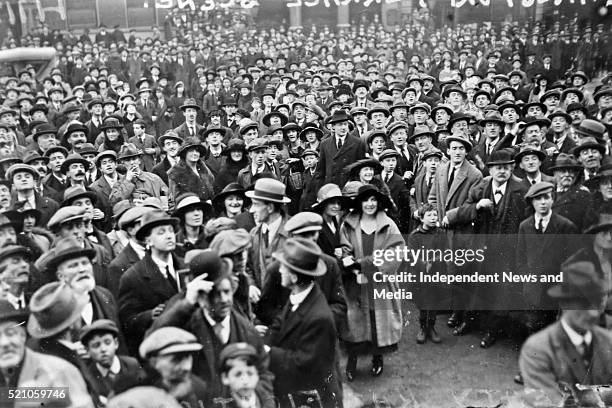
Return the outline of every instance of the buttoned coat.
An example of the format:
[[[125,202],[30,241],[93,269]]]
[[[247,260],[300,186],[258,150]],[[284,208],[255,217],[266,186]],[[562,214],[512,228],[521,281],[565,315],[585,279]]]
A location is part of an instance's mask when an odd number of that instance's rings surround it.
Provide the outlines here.
[[[338,151],[335,137],[329,137],[323,140],[320,145],[320,154],[316,177],[318,181],[318,185],[322,185],[330,183],[336,184],[342,188],[348,180],[348,174],[343,170],[346,166],[359,160],[365,158],[366,148],[365,143],[357,137],[347,135],[341,149]]]
[[[164,157],[164,159],[154,166],[151,172],[154,174],[158,176],[163,180],[166,185],[168,185],[169,180],[168,179],[168,172],[171,168],[172,166],[169,161],[167,157]]]
[[[156,158],[160,153],[160,148],[157,143],[156,139],[153,135],[149,134],[144,134],[144,143],[138,136],[134,136],[128,139],[128,143],[133,143],[137,148],[143,152],[142,156],[140,157],[142,170],[149,172],[151,172],[156,163]],[[145,149],[150,148],[156,149],[154,154],[149,154],[145,153]]]
[[[589,365],[585,366],[582,357],[565,332],[560,322],[556,322],[537,333],[529,337],[522,347],[519,359],[519,368],[524,380],[525,390],[538,390],[544,392],[551,400],[550,406],[557,406],[563,397],[557,383],[564,382],[568,384],[597,385],[612,383],[612,335],[608,330],[598,327],[592,327],[592,358]]]
[[[189,127],[187,126],[186,122],[183,122],[182,124],[172,130],[175,132],[184,140],[191,137],[196,137],[200,134],[200,131],[205,128],[199,124],[195,123],[195,134],[192,136],[191,135],[189,131]]]

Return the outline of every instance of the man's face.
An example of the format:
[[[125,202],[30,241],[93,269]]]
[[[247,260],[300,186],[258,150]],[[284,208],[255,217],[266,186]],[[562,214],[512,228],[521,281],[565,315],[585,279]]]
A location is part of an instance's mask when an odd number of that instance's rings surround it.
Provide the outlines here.
[[[395,157],[386,157],[381,163],[386,173],[391,173],[396,170],[395,169],[397,165],[397,158]]]
[[[252,163],[253,163],[258,167],[262,166],[265,160],[266,156],[266,149],[258,149],[250,152],[249,155],[251,159]]]
[[[407,105],[411,105],[415,103],[416,99],[416,93],[413,91],[407,91],[404,97],[404,101]]]
[[[347,135],[349,130],[349,126],[347,121],[343,121],[341,122],[337,122],[333,124],[333,129],[336,135],[342,137],[343,137]]]
[[[516,123],[518,116],[517,111],[513,108],[507,108],[502,111],[502,117],[503,121],[507,124],[512,124]]]
[[[429,149],[432,145],[431,146],[431,141],[432,141],[430,136],[424,136],[418,136],[414,139],[414,143],[417,148],[419,152],[423,152]]]
[[[512,174],[513,166],[512,164],[504,164],[502,165],[494,165],[489,167],[489,171],[494,181],[501,185],[508,181],[508,180]]]
[[[572,125],[579,125],[586,117],[585,113],[581,110],[575,110],[568,112],[571,117],[572,117]]]
[[[84,242],[85,236],[85,223],[83,219],[79,219],[75,220],[71,220],[61,225],[59,233],[60,237],[63,238],[72,237],[76,239],[80,242]]]
[[[602,157],[601,153],[597,149],[589,148],[581,150],[578,160],[583,164],[585,168],[590,169],[595,169],[599,167],[601,163]]]
[[[496,123],[492,122],[488,122],[485,124],[484,131],[485,135],[489,138],[493,140],[495,140],[500,135],[501,129],[500,125]]]
[[[179,384],[186,381],[191,372],[193,364],[193,356],[189,353],[174,353],[176,354],[162,355],[151,359],[151,364],[158,373],[165,384],[172,385]]]
[[[73,288],[76,292],[87,293],[94,289],[95,285],[95,281],[93,273],[93,268],[90,260],[87,256],[82,256],[77,258],[69,259],[58,265],[57,272],[57,277],[60,282],[64,282]]]
[[[178,153],[180,146],[179,142],[176,140],[172,139],[168,139],[164,141],[164,150],[167,154],[169,156],[175,158]]]
[[[463,101],[463,96],[461,93],[452,91],[454,92],[450,92],[447,98],[449,103],[454,106],[462,105]]]
[[[408,116],[408,112],[406,108],[403,107],[393,108],[392,114],[393,118],[397,120],[398,121],[405,121]]]
[[[541,118],[543,117],[543,113],[541,107],[539,106],[531,106],[528,108],[527,115],[527,116],[532,117]]]
[[[5,259],[0,262],[0,270],[5,270],[0,276],[0,280],[3,284],[12,285],[18,284],[23,285],[27,284],[29,280],[30,270],[30,264],[24,259],[22,255],[14,255]]]
[[[194,108],[191,108],[189,107],[184,109],[183,114],[186,119],[187,122],[192,123],[196,120],[197,112],[198,111]]]
[[[38,143],[40,150],[44,152],[50,148],[52,146],[56,145],[58,141],[57,140],[54,134],[43,134],[38,137]]]
[[[80,182],[84,180],[85,174],[85,166],[81,163],[73,163],[68,166],[68,168],[66,174],[69,179],[73,181]]]
[[[117,351],[118,345],[118,339],[111,333],[102,333],[100,334],[94,334],[89,340],[86,346],[89,353],[90,358],[95,362],[106,368],[110,368]]]
[[[455,122],[454,122],[452,126],[451,127],[451,133],[454,134],[460,134],[465,136],[468,134],[469,126],[467,121],[465,120],[459,120]]]
[[[465,158],[467,153],[465,145],[463,143],[455,141],[451,141],[448,148],[447,153],[449,155],[451,163],[455,165],[459,164],[463,162]]]
[[[429,174],[435,174],[440,162],[440,158],[436,156],[431,156],[426,159],[424,163],[426,169]]]
[[[35,187],[35,178],[31,173],[22,171],[20,172],[16,172],[13,176],[13,187],[19,191],[30,190]]]
[[[526,173],[530,174],[534,174],[540,169],[541,163],[539,157],[534,154],[528,154],[523,156],[519,165],[521,169],[523,169]]]
[[[67,139],[69,144],[71,145],[73,149],[81,147],[82,145],[83,144],[87,142],[86,134],[82,131],[75,131],[70,134]]]
[[[556,133],[563,133],[567,128],[567,123],[565,118],[560,116],[557,116],[553,117],[551,126],[553,131]]]
[[[215,321],[219,322],[225,319],[229,314],[233,306],[233,300],[234,290],[230,279],[223,279],[216,283],[213,289],[208,296],[208,305],[206,307]]]
[[[144,134],[145,128],[142,124],[134,124],[133,128],[135,136],[141,136]]]
[[[256,199],[252,199],[252,204],[249,210],[253,215],[255,220],[257,223],[262,222],[267,222],[269,217],[272,212],[272,204],[261,200]]]
[[[554,175],[555,179],[557,185],[563,188],[570,188],[574,183],[577,177],[577,173],[575,170],[567,168],[563,168],[554,171]]]
[[[25,326],[17,324],[17,322],[9,320],[5,322],[0,322],[0,369],[3,370],[16,367],[22,362],[25,353],[26,333]]]
[[[579,333],[582,334],[592,330],[594,326],[598,324],[601,313],[601,311],[596,309],[590,309],[586,307],[580,307],[579,309],[567,310],[564,307],[563,313],[563,317],[570,327]]]
[[[207,136],[206,140],[208,144],[215,147],[220,145],[222,138],[222,137],[221,133],[217,132],[210,132]]]
[[[400,128],[396,130],[393,133],[390,137],[394,145],[395,146],[399,147],[403,146],[406,142],[407,138],[407,132],[405,128]]]
[[[608,108],[606,107],[612,106],[612,95],[605,94],[600,96],[597,103],[597,106],[601,109]]]
[[[48,168],[52,171],[59,173],[60,171],[61,166],[65,160],[65,157],[63,153],[59,152],[55,152],[50,155],[49,154],[49,159]]]
[[[551,192],[543,194],[537,196],[532,199],[532,205],[536,213],[543,216],[547,215],[550,211],[552,207],[554,200]]]
[[[176,246],[176,238],[174,228],[172,225],[163,225],[152,228],[149,236],[145,238],[145,242],[151,247],[163,252],[173,251]]]
[[[549,95],[543,102],[545,106],[546,106],[548,111],[553,111],[559,104],[559,97],[556,95]]]
[[[485,95],[479,94],[475,99],[475,103],[476,107],[481,108],[481,109],[485,107],[489,104],[489,98]]]
[[[524,134],[523,138],[525,143],[529,144],[540,147],[543,141],[543,137],[542,132],[539,125],[531,125],[524,130]]]
[[[102,115],[103,111],[103,107],[102,104],[94,104],[91,108],[92,115],[97,116],[98,116]]]
[[[429,117],[426,110],[422,109],[415,109],[413,112],[415,123],[420,124],[424,124],[428,117]]]

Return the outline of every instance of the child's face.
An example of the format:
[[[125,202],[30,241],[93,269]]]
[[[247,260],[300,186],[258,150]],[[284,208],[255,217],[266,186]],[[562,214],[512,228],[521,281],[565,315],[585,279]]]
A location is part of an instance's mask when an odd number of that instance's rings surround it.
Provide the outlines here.
[[[437,157],[433,156],[428,158],[425,162],[425,166],[429,174],[431,174],[435,173],[438,166],[441,160]]]
[[[104,367],[110,367],[116,354],[118,343],[117,339],[110,333],[105,333],[103,334],[96,334],[90,339],[87,345],[91,359]]]
[[[318,160],[317,156],[313,155],[307,155],[302,158],[305,168],[310,169],[315,168],[317,164]]]
[[[421,222],[422,220],[423,225],[429,228],[433,228],[437,226],[438,220],[438,216],[437,211],[433,210],[431,211],[427,211],[423,216]]]
[[[228,364],[231,368],[226,372],[222,373],[221,377],[222,383],[226,386],[228,386],[232,393],[236,393],[241,397],[248,398],[254,391],[259,380],[259,375],[256,367],[247,365],[246,360],[242,358],[229,360]]]

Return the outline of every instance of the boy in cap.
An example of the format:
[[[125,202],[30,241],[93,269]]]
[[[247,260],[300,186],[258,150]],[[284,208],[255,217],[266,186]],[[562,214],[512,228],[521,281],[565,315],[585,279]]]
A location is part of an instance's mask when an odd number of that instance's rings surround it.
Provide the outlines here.
[[[303,188],[300,195],[297,198],[299,202],[299,210],[303,211],[310,208],[316,202],[317,187],[318,183],[315,177],[319,156],[318,150],[306,149],[301,153],[302,162],[304,167],[303,176]]]
[[[83,327],[80,331],[79,338],[81,343],[85,348],[89,356],[87,366],[94,378],[99,384],[100,396],[107,398],[133,387],[144,383],[146,375],[139,362],[133,357],[117,355],[119,344],[119,330],[114,321],[106,319],[99,319]]]
[[[12,183],[15,193],[12,197],[11,207],[14,209],[37,209],[41,214],[39,221],[39,225],[45,225],[52,215],[56,212],[59,207],[58,203],[50,198],[41,196],[36,190],[36,183],[40,176],[34,167],[24,164],[14,164],[6,171],[6,178]]]

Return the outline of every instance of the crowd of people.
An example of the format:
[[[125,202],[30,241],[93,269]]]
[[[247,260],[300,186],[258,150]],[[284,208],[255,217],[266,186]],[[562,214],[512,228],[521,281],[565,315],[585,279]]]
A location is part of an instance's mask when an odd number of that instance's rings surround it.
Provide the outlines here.
[[[520,327],[524,339],[516,381],[541,392],[554,404],[564,398],[558,383],[593,385],[611,382],[612,335],[607,298],[612,290],[612,107],[610,27],[571,20],[553,23],[505,24],[496,28],[435,28],[415,22],[392,33],[373,23],[343,29],[256,29],[239,38],[230,24],[200,25],[197,15],[169,19],[164,32],[145,38],[105,29],[78,37],[41,28],[21,39],[7,37],[4,47],[51,45],[57,49],[57,66],[40,79],[33,65],[14,73],[4,65],[0,94],[0,384],[4,387],[68,387],[69,393],[44,400],[70,407],[343,407],[343,384],[364,374],[358,369],[359,357],[371,357],[370,376],[382,376],[385,356],[399,349],[408,306],[395,297],[374,298],[374,291],[413,290],[420,313],[416,344],[445,342],[439,330],[441,318],[455,336],[478,334],[483,349]],[[547,285],[500,283],[493,285],[406,285],[373,279],[375,273],[391,276],[402,271],[462,273],[476,269],[485,276],[504,271],[548,276],[563,273],[563,282]],[[397,260],[374,264],[373,251],[400,248],[465,249],[486,245],[485,261],[458,266],[441,261],[408,265]]]

